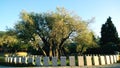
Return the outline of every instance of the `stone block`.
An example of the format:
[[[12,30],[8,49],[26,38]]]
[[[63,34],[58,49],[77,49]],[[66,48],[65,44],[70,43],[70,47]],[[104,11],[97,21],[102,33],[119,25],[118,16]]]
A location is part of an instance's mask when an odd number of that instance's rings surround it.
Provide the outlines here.
[[[114,63],[116,63],[117,62],[116,55],[113,55],[114,59]]]
[[[28,57],[23,57],[22,56],[21,61],[23,64],[27,64],[28,63],[27,60],[28,62]]]
[[[99,57],[97,56],[93,56],[94,64],[95,65],[99,65]]]
[[[8,57],[5,57],[5,62],[9,61],[8,60]]]
[[[106,64],[110,64],[110,58],[107,54],[105,57],[106,57]]]
[[[58,65],[57,62],[57,57],[52,57],[52,64],[53,66],[57,66]]]
[[[10,57],[10,63],[14,62],[13,61],[13,57]]]
[[[116,55],[116,60],[119,61],[119,55]]]
[[[110,55],[110,60],[112,65],[114,63],[114,59],[113,55]]]
[[[17,56],[16,59],[16,63],[23,63],[21,61],[21,57],[19,56]]]
[[[38,55],[35,59],[35,64],[38,66],[42,66],[43,64],[41,61],[42,58],[39,56]]]
[[[43,57],[43,65],[45,66],[49,66],[49,57]]]
[[[92,57],[90,56],[86,56],[86,60],[87,66],[92,66]]]
[[[84,66],[84,57],[82,56],[78,56],[78,66]]]
[[[21,61],[21,57],[19,57],[19,61],[20,65],[22,62]]]
[[[17,61],[17,57],[14,57],[13,60],[13,61],[16,65]]]
[[[75,57],[73,56],[69,56],[69,62],[70,66],[75,66]]]
[[[7,60],[8,63],[10,63],[10,57],[8,57]]]
[[[34,60],[34,56],[29,56],[28,58],[28,62],[29,64],[33,64],[34,65],[35,64]]]
[[[61,61],[60,59],[61,63],[61,66],[66,66],[66,57],[65,56],[62,56],[60,57]]]
[[[105,57],[104,56],[100,56],[100,61],[101,65],[105,65]]]

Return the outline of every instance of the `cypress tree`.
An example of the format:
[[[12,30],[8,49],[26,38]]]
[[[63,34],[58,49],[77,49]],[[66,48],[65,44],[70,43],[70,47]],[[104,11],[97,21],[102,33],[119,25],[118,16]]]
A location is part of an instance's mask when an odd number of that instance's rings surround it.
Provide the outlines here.
[[[106,22],[106,23],[102,25],[101,32],[101,36],[100,43],[101,45],[105,45],[109,43],[116,44],[117,44],[119,40],[118,33],[115,26],[114,25],[111,20],[111,17],[109,17]]]

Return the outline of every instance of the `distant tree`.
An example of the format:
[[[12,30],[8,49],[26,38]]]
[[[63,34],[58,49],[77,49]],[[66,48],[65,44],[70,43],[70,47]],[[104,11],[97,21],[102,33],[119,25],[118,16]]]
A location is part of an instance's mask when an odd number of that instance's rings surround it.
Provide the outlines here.
[[[83,54],[83,52],[85,52],[87,48],[90,48],[97,47],[97,42],[95,40],[95,36],[92,34],[94,33],[88,30],[85,31],[80,34],[79,33],[77,37],[75,37],[74,41],[76,42],[77,46],[76,50],[79,54]]]
[[[87,49],[87,53],[90,53],[95,54],[93,53],[98,54],[114,54],[116,50],[117,52],[118,48],[117,46],[119,42],[118,32],[117,32],[116,28],[112,22],[111,17],[109,17],[105,23],[105,24],[102,25],[101,32],[101,37],[99,40],[99,36],[96,40],[96,42],[101,45],[97,48],[91,48]]]
[[[3,36],[7,33],[4,31],[0,31],[0,46],[4,45],[3,44]]]
[[[6,50],[11,50],[9,52],[15,52],[15,50],[13,51],[13,47],[17,44],[18,40],[17,41],[16,35],[11,35],[9,32],[5,31],[4,32],[0,32],[0,45],[4,50],[8,49]]]
[[[114,25],[111,20],[111,17],[109,17],[106,22],[106,23],[102,25],[101,31],[101,35],[100,44],[103,45],[110,44],[108,43],[114,44],[118,44],[119,39],[118,34],[118,33],[115,26]]]

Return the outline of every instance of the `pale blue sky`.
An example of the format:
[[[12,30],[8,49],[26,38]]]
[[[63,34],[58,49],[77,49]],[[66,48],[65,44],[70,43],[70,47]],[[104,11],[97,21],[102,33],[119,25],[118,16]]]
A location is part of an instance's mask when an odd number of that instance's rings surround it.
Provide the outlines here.
[[[19,19],[20,13],[22,10],[26,10],[28,12],[37,12],[37,13],[41,12],[45,12],[49,10],[54,11],[58,5],[60,7],[65,7],[67,9],[71,11],[73,11],[80,16],[83,20],[87,20],[93,18],[91,17],[95,17],[95,22],[90,26],[96,34],[96,35],[100,35],[100,32],[102,24],[106,22],[106,20],[110,15],[112,18],[112,20],[116,27],[119,34],[120,36],[120,26],[119,28],[120,22],[120,0],[0,0],[0,31],[6,30],[6,26],[12,28],[14,25]]]

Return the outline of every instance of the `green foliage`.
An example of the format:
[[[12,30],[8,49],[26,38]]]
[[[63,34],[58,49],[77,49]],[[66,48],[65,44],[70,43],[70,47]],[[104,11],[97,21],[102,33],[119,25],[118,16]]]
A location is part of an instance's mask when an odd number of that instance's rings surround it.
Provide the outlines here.
[[[79,34],[83,32],[87,29],[86,22],[81,20],[79,17],[80,16],[77,16],[73,14],[72,14],[65,9],[63,8],[57,8],[55,12],[38,13],[28,13],[24,11],[21,14],[21,21],[18,22],[15,26],[15,32],[17,32],[18,38],[21,38],[24,42],[29,43],[30,43],[35,46],[40,44],[36,41],[42,41],[43,44],[40,45],[39,48],[40,49],[43,51],[44,55],[55,56],[53,55],[57,56],[60,55],[64,55],[64,50],[63,52],[64,48],[63,49],[64,45],[64,44],[68,38],[76,36],[74,35],[78,33],[79,33]],[[37,38],[35,37],[36,35],[37,37]],[[41,46],[42,45],[44,46]]]
[[[80,17],[68,11],[64,8],[56,8],[56,11],[47,12],[41,13],[29,13],[25,11],[22,11],[20,15],[20,21],[17,21],[19,22],[15,24],[14,29],[8,29],[8,31],[4,32],[0,32],[0,45],[4,48],[8,49],[13,52],[20,51],[27,51],[31,53],[32,54],[42,54],[45,56],[58,56],[68,54],[66,53],[71,54],[81,52],[81,53],[87,49],[89,47],[94,47],[96,44],[94,37],[94,34],[89,30],[88,25],[89,23],[86,22],[82,20],[81,19]],[[75,40],[72,40],[73,39]]]
[[[118,33],[115,26],[114,25],[111,20],[111,17],[109,17],[106,22],[106,23],[102,25],[101,31],[101,35],[100,44],[103,45],[110,43],[117,44],[118,44],[119,38],[118,37]]]
[[[13,47],[11,46],[17,42],[16,36],[11,36],[6,33],[5,34],[1,36],[0,43],[1,46],[5,44],[9,45],[7,46],[9,47]]]
[[[78,43],[77,44],[77,49],[76,47],[77,52],[81,54],[86,51],[87,48],[90,48],[97,47],[97,43],[93,34],[93,33],[87,30],[87,31],[80,33],[76,38],[75,36],[74,42]]]
[[[22,50],[26,51],[28,47],[29,44],[27,44],[23,43],[19,38],[18,40],[16,33],[11,29],[9,29],[9,30],[5,32],[1,32],[0,35],[0,39],[1,37],[0,41],[0,45],[2,49],[6,50],[7,48],[8,52],[11,52],[24,51]]]
[[[77,53],[76,49],[77,51],[77,44],[76,43],[72,43],[72,42],[68,44],[63,47],[67,50],[64,51],[66,51],[66,55],[73,55]]]
[[[87,52],[85,53],[98,54],[115,54],[115,51],[119,50],[118,47],[119,49],[118,45],[119,39],[118,34],[116,28],[112,22],[111,19],[111,17],[109,17],[106,22],[106,23],[102,25],[101,32],[101,38],[99,39],[100,38],[96,39],[96,41],[99,45],[100,43],[100,46],[96,48],[91,48],[87,49]]]

